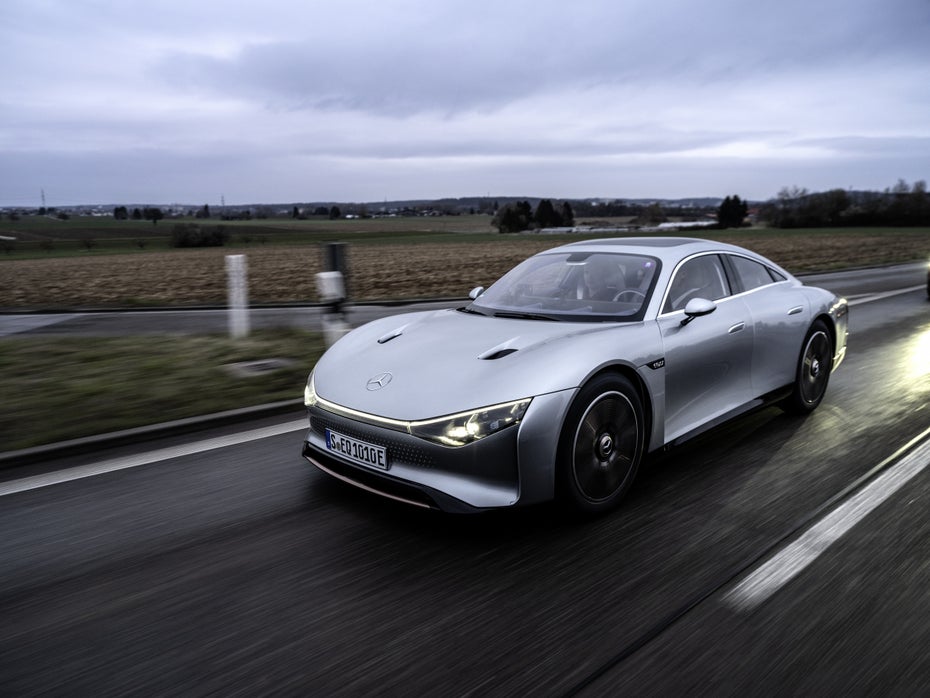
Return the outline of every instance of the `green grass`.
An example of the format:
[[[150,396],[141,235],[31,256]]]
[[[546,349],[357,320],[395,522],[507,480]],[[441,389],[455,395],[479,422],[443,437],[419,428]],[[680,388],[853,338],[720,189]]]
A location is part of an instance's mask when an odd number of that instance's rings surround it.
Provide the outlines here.
[[[81,256],[155,252],[170,249],[170,237],[174,224],[191,223],[207,226],[224,226],[232,237],[226,247],[237,248],[270,245],[310,245],[343,240],[355,243],[373,243],[460,240],[463,235],[486,239],[498,237],[490,225],[490,218],[487,214],[437,217],[412,217],[330,220],[321,218],[304,220],[280,219],[241,221],[202,220],[190,218],[163,219],[156,225],[149,221],[120,221],[105,217],[76,217],[63,221],[51,217],[23,216],[18,220],[0,219],[0,234],[17,240],[0,240],[0,260]]]
[[[325,347],[319,334],[296,330],[258,331],[241,341],[214,335],[186,336],[143,336],[123,338],[31,338],[11,336],[0,340],[0,393],[6,397],[0,402],[0,451],[8,451],[80,437],[238,408],[302,397],[306,377]],[[255,378],[234,377],[224,366],[229,363],[274,357],[294,360],[294,367],[267,372]]]

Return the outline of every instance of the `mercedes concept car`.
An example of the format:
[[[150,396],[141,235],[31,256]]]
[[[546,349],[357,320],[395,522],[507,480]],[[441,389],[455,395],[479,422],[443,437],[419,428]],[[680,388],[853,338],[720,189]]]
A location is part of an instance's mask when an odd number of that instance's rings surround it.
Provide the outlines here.
[[[847,343],[847,302],[828,291],[806,286],[772,261],[737,246],[694,239],[646,237],[583,241],[554,248],[526,259],[486,290],[474,289],[471,302],[456,309],[410,313],[374,321],[351,332],[324,353],[308,379],[304,397],[310,420],[302,455],[322,471],[365,489],[412,504],[454,512],[477,511],[556,499],[573,510],[595,514],[613,507],[628,490],[645,454],[683,441],[750,410],[773,403],[800,414],[814,410],[824,397],[831,372],[843,361]]]

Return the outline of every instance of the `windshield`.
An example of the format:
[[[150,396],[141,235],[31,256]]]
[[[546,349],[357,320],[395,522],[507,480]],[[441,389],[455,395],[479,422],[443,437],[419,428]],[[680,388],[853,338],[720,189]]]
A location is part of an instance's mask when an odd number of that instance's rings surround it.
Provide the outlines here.
[[[637,321],[642,319],[656,280],[659,264],[657,259],[640,255],[580,252],[537,255],[528,259],[507,273],[468,306],[467,310],[488,315],[513,316],[541,319],[579,321]]]

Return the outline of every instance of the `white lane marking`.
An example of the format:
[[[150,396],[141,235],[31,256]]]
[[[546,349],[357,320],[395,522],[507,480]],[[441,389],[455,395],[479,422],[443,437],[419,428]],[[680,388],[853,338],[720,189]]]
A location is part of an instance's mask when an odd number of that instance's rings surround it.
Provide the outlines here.
[[[918,290],[925,289],[926,285],[920,285],[907,288],[870,295],[865,297],[857,298],[848,302],[849,305],[852,306],[880,300],[887,298],[906,294]]]
[[[308,422],[303,419],[223,437],[219,437],[121,458],[108,460],[0,484],[0,497],[98,475],[141,466],[157,462],[218,449],[301,430],[308,429]]]
[[[29,315],[4,315],[0,316],[0,337],[7,336],[36,329],[43,327],[61,323],[79,316],[75,314],[37,315],[27,314]]]
[[[751,610],[766,600],[785,584],[799,574],[830,546],[915,476],[925,469],[930,462],[930,440],[925,440],[919,447],[912,451],[894,466],[880,475],[863,489],[821,519],[787,547],[783,549],[735,586],[724,598],[725,603],[737,610],[746,611]]]

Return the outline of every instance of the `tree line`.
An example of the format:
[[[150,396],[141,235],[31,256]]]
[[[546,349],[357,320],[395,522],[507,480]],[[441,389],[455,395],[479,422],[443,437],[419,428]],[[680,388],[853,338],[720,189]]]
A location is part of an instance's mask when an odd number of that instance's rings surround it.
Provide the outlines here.
[[[557,209],[549,199],[541,199],[534,211],[528,201],[519,201],[500,207],[492,220],[492,225],[498,228],[500,233],[511,233],[534,229],[574,226],[574,212],[569,202],[563,202]]]
[[[681,219],[716,218],[716,228],[733,228],[746,225],[748,216],[776,228],[894,226],[930,226],[930,197],[924,179],[911,184],[900,178],[897,183],[883,192],[833,190],[812,193],[800,187],[783,187],[776,197],[764,203],[752,205],[737,195],[726,196],[718,207],[695,205],[686,207],[676,206],[673,215]],[[659,202],[648,204],[618,200],[608,202],[578,201],[554,203],[549,199],[541,199],[534,209],[528,200],[516,200],[499,207],[494,201],[492,225],[503,233],[538,229],[574,226],[576,214],[601,218],[628,217],[633,225],[656,225],[667,221],[668,217]],[[129,208],[118,205],[112,213],[117,220],[150,220],[155,224],[166,216],[159,207]],[[334,205],[304,208],[292,207],[291,217],[302,219],[309,215],[337,219],[343,217],[340,208]],[[216,216],[225,220],[251,219],[251,212],[247,210]],[[190,215],[199,219],[213,219],[209,206],[205,204]],[[257,218],[269,217],[259,210]],[[361,206],[361,217],[368,211]]]
[[[930,199],[925,181],[921,180],[909,185],[904,179],[899,179],[896,185],[882,192],[847,191],[838,189],[815,193],[796,187],[782,189],[776,198],[765,203],[759,211],[760,218],[773,227],[785,228],[854,226],[930,226]]]

